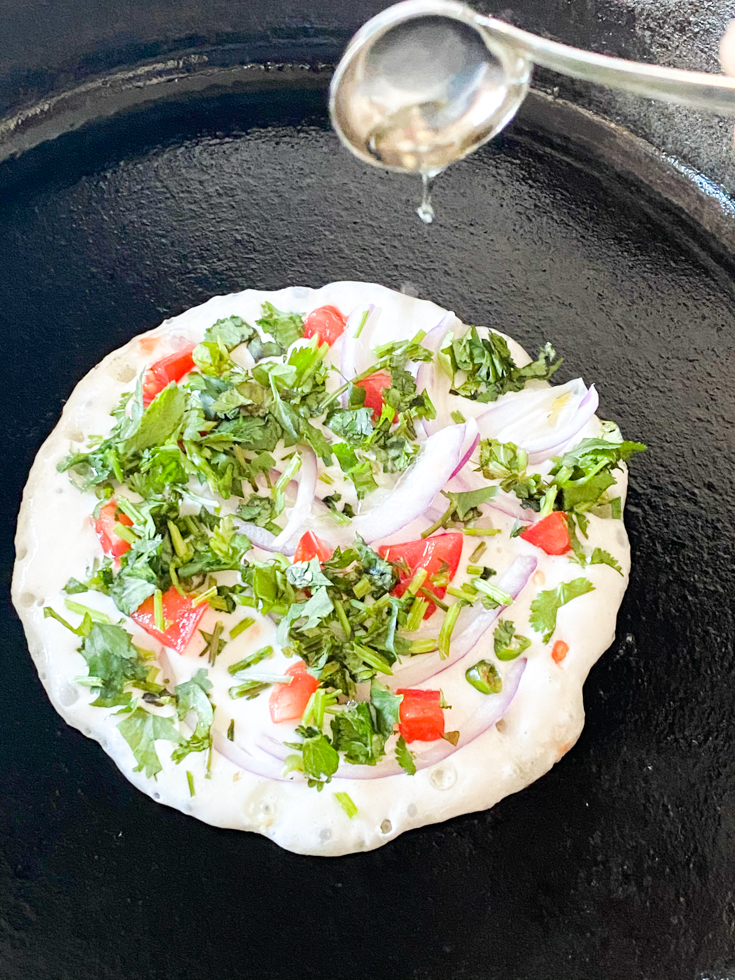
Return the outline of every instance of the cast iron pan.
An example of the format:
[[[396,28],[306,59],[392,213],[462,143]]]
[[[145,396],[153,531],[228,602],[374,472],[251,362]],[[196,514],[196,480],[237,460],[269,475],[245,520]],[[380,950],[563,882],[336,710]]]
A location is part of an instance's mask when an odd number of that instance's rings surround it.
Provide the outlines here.
[[[560,380],[582,375],[601,384],[601,412],[651,448],[634,466],[626,516],[634,551],[633,573],[613,647],[594,668],[585,688],[588,723],[578,744],[547,777],[491,810],[407,834],[379,851],[332,860],[297,857],[256,836],[216,830],[154,803],[127,783],[98,745],[63,724],[46,701],[13,611],[5,606],[0,704],[0,827],[0,975],[6,980],[315,980],[330,977],[358,980],[669,980],[730,977],[735,919],[735,670],[733,658],[733,290],[726,210],[662,160],[600,121],[538,95],[511,131],[437,181],[437,223],[427,229],[416,219],[417,183],[361,167],[341,151],[325,117],[325,74],[288,66],[229,87],[225,77],[109,115],[109,105],[77,130],[32,148],[0,166],[0,268],[3,575],[10,576],[14,522],[27,470],[73,386],[104,354],[163,319],[220,292],[354,278],[410,289],[476,322],[498,326],[531,348],[550,338],[567,357]]]

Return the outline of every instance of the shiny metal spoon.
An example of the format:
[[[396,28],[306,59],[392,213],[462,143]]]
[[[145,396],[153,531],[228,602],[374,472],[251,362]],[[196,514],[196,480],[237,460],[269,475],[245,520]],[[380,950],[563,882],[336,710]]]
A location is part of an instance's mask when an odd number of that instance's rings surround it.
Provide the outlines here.
[[[534,64],[577,78],[640,95],[729,115],[735,115],[735,79],[627,61],[577,49],[539,37],[449,0],[405,0],[369,20],[350,42],[331,82],[330,109],[333,125],[343,143],[363,161],[392,170],[432,176],[468,154],[502,130],[513,117],[527,93]]]

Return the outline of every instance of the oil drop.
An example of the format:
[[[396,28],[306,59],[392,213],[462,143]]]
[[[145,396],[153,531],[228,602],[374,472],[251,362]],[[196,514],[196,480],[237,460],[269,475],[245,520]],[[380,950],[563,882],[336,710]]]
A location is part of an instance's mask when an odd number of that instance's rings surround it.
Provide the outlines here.
[[[435,215],[431,200],[431,186],[434,178],[425,173],[422,176],[422,199],[416,213],[424,224],[429,224],[433,222]]]

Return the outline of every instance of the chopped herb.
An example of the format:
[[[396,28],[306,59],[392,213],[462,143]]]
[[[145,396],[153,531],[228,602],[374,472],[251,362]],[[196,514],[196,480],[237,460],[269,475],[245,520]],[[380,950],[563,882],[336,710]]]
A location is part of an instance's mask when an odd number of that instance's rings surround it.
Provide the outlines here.
[[[235,722],[234,718],[231,720],[227,730],[227,737],[229,741],[234,741],[235,726]]]
[[[191,797],[195,796],[195,792],[194,779],[193,774],[187,770],[186,772],[189,791]]]
[[[148,779],[155,776],[163,769],[155,747],[155,741],[164,740],[180,745],[184,740],[177,729],[172,718],[154,714],[141,707],[137,707],[130,713],[126,714],[118,724],[119,731],[130,747],[136,760],[135,772],[143,771]]]
[[[200,654],[200,656],[207,656],[209,665],[214,665],[216,659],[222,652],[227,642],[220,637],[223,631],[223,622],[218,620],[215,624],[214,630],[210,633],[200,630],[199,631],[207,644]]]
[[[447,612],[441,627],[438,640],[438,645],[441,658],[444,659],[449,655],[451,636],[464,603],[460,600],[448,608]]]
[[[273,646],[268,645],[247,656],[247,657],[228,667],[228,672],[233,675],[257,664],[271,656],[274,650]]]
[[[559,608],[574,599],[594,590],[594,586],[586,578],[578,578],[573,581],[562,583],[554,589],[540,592],[531,605],[531,613],[530,622],[533,629],[543,634],[543,642],[548,643],[556,627],[556,621]]]
[[[471,327],[469,332],[462,338],[453,340],[442,352],[450,361],[455,385],[454,392],[481,402],[491,402],[507,392],[521,391],[530,379],[548,380],[561,365],[562,359],[557,357],[553,347],[548,344],[543,347],[535,361],[521,368],[515,364],[505,339],[497,333],[489,330],[487,337],[480,338],[476,327]],[[459,372],[467,375],[461,385],[456,386],[456,376]]]
[[[404,771],[409,775],[415,775],[416,771],[416,767],[413,755],[408,748],[404,739],[401,735],[397,741],[395,750],[396,760]]]
[[[349,819],[353,819],[358,814],[358,808],[346,792],[337,792],[333,795],[347,815]]]
[[[174,750],[172,758],[177,764],[192,752],[206,751],[210,754],[207,766],[208,771],[211,760],[212,740],[211,730],[214,718],[214,711],[209,695],[212,685],[204,668],[200,668],[190,681],[177,685],[174,690],[177,707],[177,715],[180,721],[185,721],[193,714],[196,718],[196,726],[190,738]]]
[[[339,755],[327,737],[316,728],[299,726],[296,731],[305,739],[301,747],[303,772],[307,778],[309,786],[314,787],[321,790],[326,782],[330,782],[339,765]]]
[[[238,636],[246,630],[250,628],[255,623],[255,619],[251,617],[245,617],[233,627],[230,629],[230,640],[234,640]]]
[[[250,700],[256,697],[261,693],[271,687],[271,683],[255,680],[250,680],[236,686],[230,687],[228,692],[230,697],[234,699],[244,698]]]

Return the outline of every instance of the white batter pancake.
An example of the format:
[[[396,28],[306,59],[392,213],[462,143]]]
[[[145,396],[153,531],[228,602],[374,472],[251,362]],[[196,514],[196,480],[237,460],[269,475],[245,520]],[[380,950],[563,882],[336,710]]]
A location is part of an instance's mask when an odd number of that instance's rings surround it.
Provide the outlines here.
[[[591,667],[613,640],[616,617],[629,577],[629,545],[622,521],[591,516],[586,549],[603,548],[619,562],[623,574],[602,563],[581,569],[565,556],[551,556],[511,533],[515,520],[493,510],[493,523],[503,533],[489,539],[485,560],[502,572],[519,555],[533,556],[539,565],[509,612],[517,632],[532,639],[521,684],[501,723],[439,763],[418,772],[371,779],[335,778],[318,793],[296,772],[286,781],[266,778],[245,770],[215,750],[209,779],[205,776],[206,753],[191,754],[180,766],[170,760],[170,743],[158,743],[162,770],[155,780],[135,771],[133,754],[117,727],[116,710],[90,706],[95,695],[74,680],[88,671],[76,637],[42,612],[49,605],[77,623],[65,607],[64,584],[72,577],[82,580],[101,550],[89,518],[97,500],[93,492],[81,493],[56,466],[72,451],[81,451],[89,435],[106,435],[112,427],[110,412],[149,364],[188,343],[198,342],[215,320],[234,315],[254,323],[266,299],[281,310],[305,313],[329,303],[346,313],[373,302],[382,311],[371,341],[372,346],[430,331],[445,313],[438,306],[372,284],[343,282],[316,289],[292,287],[272,292],[248,291],[216,298],[165,323],[109,355],[80,382],[66,404],[60,422],[40,449],[26,486],[18,525],[13,595],[39,675],[55,708],[68,723],[98,741],[130,781],[150,796],[210,824],[261,833],[289,850],[308,855],[337,855],[376,848],[406,830],[489,807],[543,775],[574,744],[584,725],[582,686]],[[245,615],[255,616],[257,623],[228,644],[209,672],[215,709],[215,745],[226,746],[228,725],[235,719],[235,749],[272,767],[273,759],[262,753],[263,736],[287,740],[291,727],[270,722],[267,693],[254,700],[232,700],[227,692],[233,681],[226,668],[275,638],[275,623],[251,610],[238,608],[231,616],[208,609],[200,626],[208,632],[219,619],[227,630]],[[595,588],[559,609],[555,638],[562,637],[570,649],[563,662],[554,662],[549,644],[529,625],[530,605],[539,592],[584,575]],[[462,729],[462,721],[485,697],[465,682],[466,661],[441,674],[441,687],[452,708],[447,711],[447,730]],[[170,686],[188,679],[206,663],[195,656],[165,651],[129,619],[124,623],[137,645],[154,651]],[[122,618],[109,597],[92,592],[76,598],[119,622]],[[621,466],[609,495],[625,497],[627,471]],[[384,542],[412,540],[426,524],[399,530]],[[492,658],[492,629],[471,659]],[[601,424],[594,416],[574,440],[601,434]],[[358,810],[351,819],[334,795],[347,792]],[[267,670],[279,672],[294,664],[277,651]],[[520,366],[531,358],[510,339],[511,352]],[[480,538],[467,538],[461,569]],[[474,415],[489,407],[463,400]],[[329,356],[339,365],[339,340]],[[220,581],[235,581],[236,573],[221,573]],[[186,771],[190,771],[196,792],[192,797]],[[390,686],[401,687],[398,667]],[[502,675],[514,664],[497,662]],[[331,467],[331,478],[340,480],[339,468]]]

